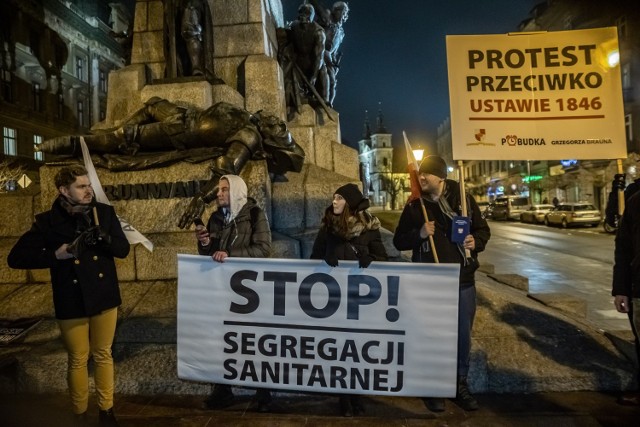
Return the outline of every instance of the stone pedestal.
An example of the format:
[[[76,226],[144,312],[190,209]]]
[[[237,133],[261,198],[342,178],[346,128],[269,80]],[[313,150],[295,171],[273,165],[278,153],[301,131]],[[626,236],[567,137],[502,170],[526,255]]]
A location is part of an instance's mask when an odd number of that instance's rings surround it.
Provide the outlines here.
[[[209,180],[211,174],[208,162],[193,164],[182,162],[167,167],[133,172],[113,172],[103,169],[97,169],[102,186],[118,214],[142,233],[162,233],[183,231],[176,226],[184,210],[198,189],[201,182]],[[263,208],[267,203],[267,196],[270,192],[265,163],[261,162],[249,162],[242,175],[247,182],[250,196],[255,198]],[[48,209],[57,195],[53,179],[60,166],[43,166],[41,170],[42,196],[42,207]],[[203,215],[206,219],[214,210],[210,206]]]
[[[218,102],[224,101],[252,112],[263,110],[284,119],[286,112],[282,71],[277,61],[276,26],[284,25],[281,3],[277,0],[208,0],[213,15],[215,72],[226,83],[213,85],[197,76],[170,80],[164,78],[164,9],[162,0],[137,0],[131,65],[110,73],[106,120],[95,126],[94,130],[118,126],[152,97],[157,96],[183,106],[205,109]],[[300,173],[287,173],[288,182],[279,182],[272,184],[264,162],[248,162],[241,174],[249,189],[249,194],[265,209],[273,231],[273,257],[307,257],[310,244],[315,237],[322,213],[330,203],[334,190],[348,182],[359,184],[359,164],[357,151],[341,144],[339,114],[331,109],[331,118],[323,111],[317,112],[307,105],[303,105],[300,114],[289,125],[292,134],[306,153],[305,166]],[[198,164],[180,163],[167,167],[135,172],[112,172],[98,168],[98,174],[117,213],[154,243],[156,249],[152,255],[142,247],[137,247],[126,260],[117,262],[121,280],[155,280],[176,278],[175,253],[195,253],[192,231],[184,231],[177,227],[178,220],[201,182],[210,179],[209,161]],[[57,193],[52,181],[58,167],[46,166],[41,169],[42,194],[39,198],[30,197],[26,205],[22,200],[3,205],[3,216],[10,219],[0,226],[0,236],[18,236],[30,227],[34,213],[49,209]],[[48,271],[39,270],[21,274],[1,274],[11,282],[47,282]],[[205,221],[215,208],[209,206],[204,214]],[[9,251],[0,244],[0,253]]]
[[[197,253],[192,227],[186,230],[180,229],[177,224],[182,214],[197,191],[201,182],[207,181],[211,175],[208,162],[197,164],[182,162],[171,166],[143,171],[127,172],[113,172],[103,169],[97,169],[101,184],[119,216],[147,237],[154,245],[154,251],[150,253],[140,245],[135,248],[126,259],[118,261],[118,272],[121,280],[149,280],[172,279],[177,277],[177,253]],[[267,214],[268,219],[272,222],[271,185],[265,161],[251,161],[244,167],[241,176],[247,184],[249,194]],[[53,181],[55,175],[61,166],[43,166],[40,172],[43,191],[41,197],[43,210],[49,209],[57,195]],[[31,277],[35,281],[48,281],[48,271],[36,270]],[[207,207],[203,215],[205,222],[215,210],[215,203]],[[24,277],[12,277],[10,281],[22,281]]]

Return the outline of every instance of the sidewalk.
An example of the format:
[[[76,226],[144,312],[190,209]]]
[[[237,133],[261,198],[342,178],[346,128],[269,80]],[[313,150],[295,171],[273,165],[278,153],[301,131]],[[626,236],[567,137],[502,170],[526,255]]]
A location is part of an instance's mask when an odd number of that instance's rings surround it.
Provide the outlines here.
[[[395,398],[365,397],[366,414],[360,417],[346,418],[340,416],[337,397],[321,395],[292,395],[280,394],[275,400],[270,414],[261,414],[254,412],[249,398],[240,398],[237,404],[224,410],[210,411],[200,409],[203,396],[117,396],[114,411],[122,427],[155,427],[174,426],[179,427],[246,426],[250,427],[273,426],[283,427],[304,426],[474,426],[482,427],[511,426],[606,426],[616,427],[637,425],[640,414],[640,408],[616,405],[614,395],[595,392],[564,392],[523,395],[479,395],[480,410],[466,413],[448,400],[445,413],[435,414],[427,410],[419,398]],[[3,427],[61,427],[70,425],[68,398],[66,394],[34,395],[3,396],[0,406]],[[89,412],[90,420],[97,425],[97,409],[92,398]]]

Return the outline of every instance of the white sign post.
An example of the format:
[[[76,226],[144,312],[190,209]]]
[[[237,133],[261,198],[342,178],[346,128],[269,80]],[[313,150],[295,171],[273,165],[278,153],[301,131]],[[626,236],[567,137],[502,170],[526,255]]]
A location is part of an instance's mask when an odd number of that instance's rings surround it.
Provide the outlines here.
[[[178,259],[178,376],[183,379],[275,389],[338,393],[410,396],[453,397],[456,393],[457,325],[459,264],[375,263],[366,269],[360,269],[354,261],[340,261],[340,267],[332,268],[317,260],[227,258],[224,263],[213,262],[210,257],[179,254]]]
[[[615,27],[595,29],[541,33],[515,33],[504,35],[446,36],[450,97],[453,158],[457,160],[514,160],[611,159],[627,157],[617,34]]]

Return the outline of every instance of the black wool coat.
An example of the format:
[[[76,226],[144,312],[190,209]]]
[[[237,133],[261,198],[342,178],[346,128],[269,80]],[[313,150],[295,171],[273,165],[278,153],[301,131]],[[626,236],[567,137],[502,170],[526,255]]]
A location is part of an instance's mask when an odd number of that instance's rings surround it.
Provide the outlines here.
[[[626,296],[632,298],[640,298],[640,192],[636,192],[627,202],[625,208],[616,236],[615,243],[612,294],[613,296],[620,295]]]
[[[357,260],[364,256],[369,256],[375,261],[387,261],[388,257],[382,239],[379,227],[372,229],[366,227],[359,235],[354,237],[349,240],[335,234],[330,230],[323,226],[319,231],[314,242],[310,259],[325,259],[333,253],[338,260]],[[327,210],[332,210],[331,205]]]
[[[471,259],[466,261],[457,244],[451,241],[452,220],[443,213],[438,203],[423,198],[425,207],[429,220],[435,222],[435,232],[433,239],[439,262],[444,263],[459,263],[461,267],[459,281],[461,285],[469,286],[475,283],[474,274],[479,265],[477,259],[478,253],[484,250],[491,235],[489,226],[481,214],[479,207],[472,196],[467,195],[467,212],[471,222],[470,227],[470,233],[475,239],[475,250],[470,251]],[[412,250],[412,262],[435,263],[433,252],[428,246],[428,239],[420,238],[420,230],[425,222],[420,199],[416,199],[405,206],[400,218],[394,234],[394,246],[400,251]],[[441,197],[445,197],[450,207],[457,215],[461,215],[461,201],[459,185],[456,181],[446,179],[446,190]]]
[[[35,221],[30,230],[21,236],[10,252],[7,260],[10,267],[17,269],[35,269],[50,268],[56,319],[72,319],[93,316],[121,304],[121,299],[114,257],[124,258],[128,255],[130,248],[114,209],[107,204],[95,203],[100,225],[111,237],[111,244],[101,243],[87,249],[76,258],[61,260],[56,259],[55,252],[62,244],[72,242],[77,235],[77,220],[66,211],[56,199],[51,209],[36,216]]]

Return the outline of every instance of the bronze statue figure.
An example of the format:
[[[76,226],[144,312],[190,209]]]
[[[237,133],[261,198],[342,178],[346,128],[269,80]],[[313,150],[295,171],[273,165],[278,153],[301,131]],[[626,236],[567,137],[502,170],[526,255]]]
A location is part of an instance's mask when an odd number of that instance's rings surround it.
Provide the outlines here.
[[[327,103],[332,106],[335,98],[337,81],[336,77],[338,73],[342,54],[339,50],[345,35],[343,24],[348,20],[349,8],[347,3],[343,1],[339,1],[335,2],[330,11],[320,5],[318,0],[308,0],[316,8],[316,21],[324,28],[326,36],[324,60],[327,70],[329,81],[329,86]]]
[[[219,80],[215,77],[213,66],[213,30],[212,17],[207,0],[164,0],[165,15],[166,53],[166,77],[170,78],[190,76],[203,76],[209,80]]]
[[[289,119],[292,119],[293,113],[299,113],[299,108],[302,102],[302,97],[322,104],[325,108],[328,101],[328,84],[329,80],[324,62],[324,53],[326,37],[323,28],[313,21],[315,13],[313,6],[309,4],[302,4],[298,9],[298,19],[292,22],[287,29],[281,30],[279,44],[279,59],[285,78],[285,95],[287,102]]]
[[[212,159],[212,177],[192,201],[179,222],[180,228],[185,228],[204,211],[204,204],[215,199],[219,177],[225,174],[239,174],[247,161],[264,159],[267,163],[268,170],[273,179],[279,179],[289,171],[300,172],[304,161],[304,151],[293,139],[285,122],[276,117],[259,112],[252,114],[243,109],[224,102],[219,102],[204,110],[179,106],[161,98],[153,97],[146,102],[145,106],[130,117],[118,128],[84,137],[95,165],[114,171],[141,170],[168,165],[181,161],[200,162]],[[38,150],[51,154],[81,157],[79,136],[63,136],[47,140],[38,146]]]

